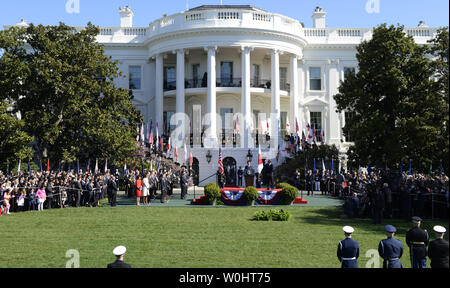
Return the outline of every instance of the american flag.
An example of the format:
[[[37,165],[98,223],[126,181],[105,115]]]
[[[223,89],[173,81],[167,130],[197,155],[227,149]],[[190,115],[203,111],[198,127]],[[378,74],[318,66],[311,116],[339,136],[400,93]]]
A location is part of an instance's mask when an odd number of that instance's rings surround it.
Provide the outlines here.
[[[222,158],[222,151],[220,147],[219,150],[219,158],[218,162],[219,166],[219,173],[223,175],[224,173],[225,175],[224,170]]]

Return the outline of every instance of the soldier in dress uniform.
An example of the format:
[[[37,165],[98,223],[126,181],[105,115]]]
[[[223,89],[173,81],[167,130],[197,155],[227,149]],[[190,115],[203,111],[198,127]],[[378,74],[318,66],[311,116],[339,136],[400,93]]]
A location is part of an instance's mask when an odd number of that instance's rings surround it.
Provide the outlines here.
[[[437,239],[430,242],[428,249],[428,256],[432,262],[430,264],[431,268],[449,268],[449,242],[443,238],[446,231],[445,227],[437,225],[433,227],[434,232]]]
[[[346,226],[342,228],[345,234],[346,239],[340,241],[338,245],[337,252],[337,256],[340,262],[342,263],[341,268],[358,268],[357,260],[359,256],[359,246],[358,242],[353,240],[352,237],[354,230],[351,226]]]
[[[403,268],[400,259],[403,254],[403,246],[400,240],[394,238],[396,232],[396,228],[391,225],[386,225],[385,228],[387,239],[381,240],[378,247],[378,251],[380,256],[384,259],[383,264],[383,268]]]
[[[412,218],[413,228],[409,230],[406,234],[406,242],[410,249],[411,265],[414,268],[426,268],[427,261],[426,257],[427,255],[427,251],[426,247],[427,247],[429,241],[429,237],[428,232],[420,228],[422,220],[420,217],[414,216]]]
[[[132,267],[128,264],[124,262],[124,256],[126,251],[126,247],[122,246],[117,246],[113,251],[113,253],[116,257],[116,261],[112,263],[107,265],[107,268],[130,268]]]

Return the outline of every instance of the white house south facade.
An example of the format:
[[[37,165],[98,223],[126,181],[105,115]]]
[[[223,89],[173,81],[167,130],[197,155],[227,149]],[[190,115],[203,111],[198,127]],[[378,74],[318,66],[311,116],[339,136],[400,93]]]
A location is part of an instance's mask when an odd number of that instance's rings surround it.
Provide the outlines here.
[[[121,27],[101,27],[97,42],[105,46],[106,54],[118,61],[120,71],[128,77],[115,79],[118,86],[133,91],[134,103],[144,116],[145,123],[158,123],[159,134],[171,135],[172,146],[178,146],[178,162],[184,162],[184,143],[193,154],[201,180],[215,173],[218,166],[218,147],[222,146],[223,161],[233,169],[246,165],[248,153],[253,154],[252,165],[257,166],[259,145],[266,159],[275,158],[278,145],[283,146],[284,134],[296,133],[297,124],[301,134],[307,124],[319,131],[323,131],[325,144],[334,144],[344,153],[351,143],[351,135],[343,135],[342,129],[351,118],[345,112],[338,114],[333,96],[338,93],[338,88],[348,68],[357,71],[356,46],[363,41],[372,38],[372,28],[327,28],[326,23],[326,13],[318,6],[313,14],[313,28],[305,28],[299,21],[250,6],[223,6],[202,6],[153,21],[148,27],[133,27],[133,13],[129,7],[119,9]],[[438,29],[426,27],[422,22],[418,27],[405,29],[407,34],[412,35],[417,43],[424,44],[434,36]],[[203,185],[214,180],[210,179],[198,184]],[[176,118],[177,115],[187,115],[183,118]],[[270,142],[266,139],[265,134],[269,134]]]

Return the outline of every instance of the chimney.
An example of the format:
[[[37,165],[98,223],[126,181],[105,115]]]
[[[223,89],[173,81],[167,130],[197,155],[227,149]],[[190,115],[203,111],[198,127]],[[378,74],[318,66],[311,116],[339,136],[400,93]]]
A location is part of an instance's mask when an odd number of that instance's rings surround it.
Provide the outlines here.
[[[133,18],[134,14],[129,6],[127,4],[127,6],[123,8],[119,8],[120,18],[120,27],[133,27]]]
[[[326,12],[323,12],[321,7],[316,7],[314,14],[312,15],[313,23],[313,27],[316,28],[326,28]]]

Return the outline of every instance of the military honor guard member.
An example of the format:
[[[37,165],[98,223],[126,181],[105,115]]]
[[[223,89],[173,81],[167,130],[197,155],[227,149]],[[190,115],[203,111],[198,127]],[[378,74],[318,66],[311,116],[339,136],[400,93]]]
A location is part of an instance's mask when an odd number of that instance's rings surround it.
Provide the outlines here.
[[[355,229],[350,226],[346,226],[342,228],[345,234],[346,239],[340,241],[338,245],[337,252],[337,256],[340,262],[342,263],[341,268],[358,268],[357,260],[359,257],[359,243],[351,238]]]
[[[122,246],[117,246],[113,251],[113,253],[116,257],[116,261],[112,263],[107,265],[107,268],[130,268],[132,267],[128,264],[124,262],[124,256],[126,252],[126,247]]]
[[[403,243],[399,240],[394,238],[396,232],[396,228],[391,225],[386,225],[385,228],[387,239],[381,240],[379,244],[378,250],[380,257],[384,258],[383,264],[383,268],[403,268],[402,264],[400,260],[403,254]]]
[[[446,231],[445,227],[437,225],[433,227],[434,232],[437,239],[430,242],[428,249],[428,256],[432,262],[430,264],[431,268],[449,268],[449,242],[443,239],[444,235]]]
[[[420,217],[414,216],[412,219],[413,228],[409,230],[406,234],[406,242],[410,249],[411,264],[412,268],[426,268],[427,260],[426,258],[427,254],[427,246],[429,241],[429,237],[428,233],[424,230],[420,228],[422,220]]]

